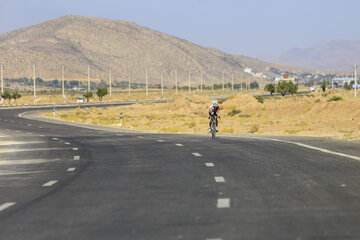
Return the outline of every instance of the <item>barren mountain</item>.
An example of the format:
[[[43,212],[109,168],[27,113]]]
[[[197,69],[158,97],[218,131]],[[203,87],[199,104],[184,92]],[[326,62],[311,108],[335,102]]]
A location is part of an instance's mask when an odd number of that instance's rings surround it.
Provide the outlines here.
[[[342,71],[351,71],[354,64],[356,63],[360,63],[360,42],[356,41],[338,40],[319,44],[309,48],[302,49],[298,48],[290,49],[280,56],[279,61],[284,64],[291,65],[317,70]]]
[[[178,73],[179,81],[185,86],[188,82],[188,72],[191,71],[191,82],[200,83],[200,71],[203,71],[204,82],[220,82],[222,71],[225,71],[225,81],[230,82],[232,72],[236,81],[255,80],[262,82],[266,78],[256,73],[262,73],[269,77],[273,74],[265,69],[274,65],[247,57],[227,54],[215,49],[202,47],[185,40],[152,30],[129,22],[114,20],[75,16],[68,16],[0,35],[0,61],[4,66],[6,78],[32,77],[32,65],[36,63],[37,76],[47,80],[61,78],[61,65],[65,67],[65,79],[74,80],[87,80],[87,68],[90,67],[90,74],[91,80],[107,80],[109,69],[112,68],[112,77],[114,81],[126,81],[130,73],[132,81],[144,82],[146,69],[148,69],[149,83],[159,83],[161,70],[164,74],[164,80],[169,86],[174,83],[176,69]],[[247,68],[251,68],[250,74],[243,71]]]

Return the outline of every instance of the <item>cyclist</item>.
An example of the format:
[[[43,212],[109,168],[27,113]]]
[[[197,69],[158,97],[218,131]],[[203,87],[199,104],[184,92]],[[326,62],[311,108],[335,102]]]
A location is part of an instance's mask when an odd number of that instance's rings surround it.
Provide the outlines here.
[[[220,119],[219,112],[220,108],[218,103],[217,101],[213,101],[213,103],[209,108],[209,120],[210,118],[209,127],[209,132],[211,132],[212,119],[211,118],[212,115],[215,115],[216,123],[216,132],[218,132],[218,116]]]

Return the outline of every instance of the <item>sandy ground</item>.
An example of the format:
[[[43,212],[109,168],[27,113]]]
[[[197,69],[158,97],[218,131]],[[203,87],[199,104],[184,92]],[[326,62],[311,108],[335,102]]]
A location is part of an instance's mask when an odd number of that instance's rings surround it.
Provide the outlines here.
[[[248,94],[237,94],[220,103],[221,110],[220,133],[245,133],[279,135],[320,136],[328,136],[336,138],[360,141],[360,99],[353,98],[353,92],[340,90],[330,90],[324,95],[320,92],[299,96],[277,97],[266,98],[263,104]],[[56,117],[64,120],[119,127],[120,119],[120,113],[123,113],[122,128],[160,132],[179,133],[206,133],[208,126],[208,108],[211,102],[206,94],[195,93],[189,94],[183,93],[174,97],[174,102],[159,104],[148,103],[114,107],[100,108],[92,108],[58,112]],[[335,96],[340,96],[344,100],[336,101],[328,101]],[[47,117],[52,117],[52,113],[47,113]]]

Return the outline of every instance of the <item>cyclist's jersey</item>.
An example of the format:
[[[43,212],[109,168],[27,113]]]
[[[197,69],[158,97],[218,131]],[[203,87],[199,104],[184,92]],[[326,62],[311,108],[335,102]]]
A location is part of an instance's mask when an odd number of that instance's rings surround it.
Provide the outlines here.
[[[214,114],[217,115],[220,109],[219,105],[218,107],[214,107],[212,104],[209,108],[209,114],[212,115]]]

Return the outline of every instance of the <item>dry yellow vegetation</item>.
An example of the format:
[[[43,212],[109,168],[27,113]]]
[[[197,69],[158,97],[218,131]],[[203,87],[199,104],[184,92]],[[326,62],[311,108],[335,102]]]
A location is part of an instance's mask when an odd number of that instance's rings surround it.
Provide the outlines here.
[[[266,98],[263,104],[248,94],[239,94],[235,96],[231,96],[226,100],[220,103],[221,110],[220,133],[245,133],[282,135],[287,134],[309,136],[328,136],[347,139],[360,139],[360,98],[354,99],[351,91],[333,90],[328,92],[324,97],[321,92],[299,96],[278,97]],[[208,126],[208,108],[211,102],[206,94],[183,94],[174,96],[174,101],[160,104],[145,103],[128,106],[122,106],[102,108],[92,108],[59,112],[56,117],[61,119],[85,123],[115,126],[119,128],[119,116],[122,111],[124,115],[122,128],[129,129],[144,130],[173,133],[206,133]],[[340,101],[328,101],[335,96],[343,97]],[[50,112],[46,116],[53,117]]]

